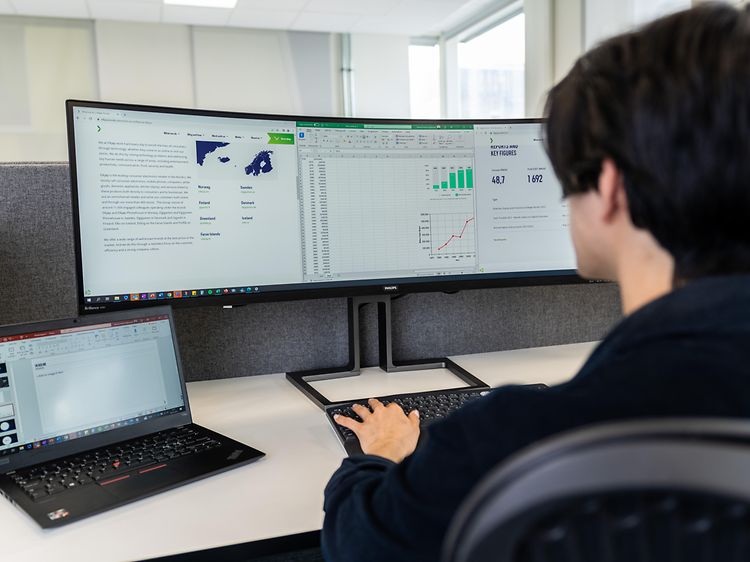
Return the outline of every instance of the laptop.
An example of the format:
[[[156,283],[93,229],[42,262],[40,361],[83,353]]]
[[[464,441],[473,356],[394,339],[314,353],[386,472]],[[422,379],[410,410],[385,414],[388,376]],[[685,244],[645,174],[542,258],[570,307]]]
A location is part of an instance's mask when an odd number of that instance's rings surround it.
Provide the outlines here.
[[[0,328],[0,492],[44,528],[57,527],[112,508],[258,460],[264,453],[192,422],[170,307],[155,308]]]

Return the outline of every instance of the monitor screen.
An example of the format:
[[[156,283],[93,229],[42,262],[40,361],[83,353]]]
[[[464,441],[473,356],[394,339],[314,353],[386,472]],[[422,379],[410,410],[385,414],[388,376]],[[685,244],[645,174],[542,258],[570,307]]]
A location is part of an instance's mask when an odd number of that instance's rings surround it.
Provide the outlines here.
[[[18,333],[0,338],[0,456],[25,452],[48,447],[120,428],[136,425],[151,419],[185,411],[185,403],[170,321],[167,314],[58,329]]]
[[[80,309],[89,312],[152,304],[237,304],[251,301],[440,290],[577,280],[566,205],[543,146],[542,120],[474,121],[406,121],[269,116],[69,101],[68,110],[69,139],[77,246]]]

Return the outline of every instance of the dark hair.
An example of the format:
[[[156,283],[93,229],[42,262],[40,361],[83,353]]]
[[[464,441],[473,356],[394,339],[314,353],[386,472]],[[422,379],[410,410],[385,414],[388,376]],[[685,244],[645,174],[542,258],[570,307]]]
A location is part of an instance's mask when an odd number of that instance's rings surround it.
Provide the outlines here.
[[[750,10],[739,10],[726,4],[710,3],[660,19],[640,29],[609,39],[580,58],[566,77],[551,90],[547,102],[547,149],[565,196],[596,189],[603,158],[611,158],[623,175],[633,225],[648,230],[675,259],[675,278],[686,280],[703,276],[750,272]]]

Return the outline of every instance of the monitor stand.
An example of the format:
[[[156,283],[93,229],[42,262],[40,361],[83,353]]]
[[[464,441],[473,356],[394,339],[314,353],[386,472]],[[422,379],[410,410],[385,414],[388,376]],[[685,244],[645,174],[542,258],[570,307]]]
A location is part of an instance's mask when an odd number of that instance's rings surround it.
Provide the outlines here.
[[[392,343],[392,331],[391,296],[348,297],[349,364],[340,367],[286,373],[287,379],[312,401],[322,409],[333,404],[310,384],[311,382],[357,376],[361,374],[360,322],[360,307],[365,304],[377,303],[378,309],[379,364],[381,370],[387,372],[398,372],[433,369],[447,369],[468,385],[461,388],[489,389],[488,385],[448,358],[444,358],[397,362],[393,360]]]

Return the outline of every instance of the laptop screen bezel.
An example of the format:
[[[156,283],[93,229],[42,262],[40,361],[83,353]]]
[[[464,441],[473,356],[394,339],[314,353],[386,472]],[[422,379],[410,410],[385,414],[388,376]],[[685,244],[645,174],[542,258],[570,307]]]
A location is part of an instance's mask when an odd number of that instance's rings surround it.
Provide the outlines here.
[[[151,308],[93,315],[83,317],[13,325],[0,328],[0,338],[22,334],[80,327],[161,316],[168,316],[184,405],[183,411],[150,419],[139,423],[59,443],[49,446],[0,456],[0,473],[6,473],[16,469],[51,461],[90,450],[135,438],[159,431],[192,423],[192,419],[182,367],[171,306],[164,306]]]

